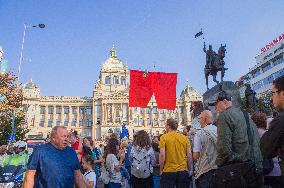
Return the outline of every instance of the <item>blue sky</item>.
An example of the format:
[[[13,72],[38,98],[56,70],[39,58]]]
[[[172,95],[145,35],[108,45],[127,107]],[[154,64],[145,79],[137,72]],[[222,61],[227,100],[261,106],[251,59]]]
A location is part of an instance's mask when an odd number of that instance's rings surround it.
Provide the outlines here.
[[[41,90],[42,95],[77,96],[91,96],[94,84],[98,78],[102,63],[109,55],[109,51],[114,43],[117,50],[118,56],[127,63],[130,69],[147,69],[151,71],[178,72],[178,84],[177,89],[178,95],[188,79],[190,84],[201,94],[206,90],[205,81],[203,70],[205,62],[205,55],[203,51],[203,39],[194,39],[194,34],[203,28],[206,44],[212,44],[214,51],[218,49],[221,43],[227,43],[227,53],[225,58],[226,66],[230,69],[226,72],[225,79],[235,81],[251,67],[255,64],[255,56],[263,46],[284,32],[283,15],[284,0],[237,0],[233,1],[221,0],[204,0],[200,1],[192,0],[96,0],[84,0],[80,1],[70,0],[0,0],[0,44],[3,48],[11,70],[16,73],[19,62],[21,42],[23,33],[23,23],[35,24],[42,23],[47,24],[45,29],[34,28],[27,30],[24,54],[24,62],[22,66],[21,81],[25,83],[31,78],[37,83]]]

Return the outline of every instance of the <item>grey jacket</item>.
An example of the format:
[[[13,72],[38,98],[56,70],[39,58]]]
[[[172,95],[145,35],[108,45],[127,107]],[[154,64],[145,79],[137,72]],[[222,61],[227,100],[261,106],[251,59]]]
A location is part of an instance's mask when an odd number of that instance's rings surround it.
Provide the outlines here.
[[[237,162],[241,162],[250,160],[254,162],[258,166],[256,167],[262,168],[262,158],[259,145],[260,138],[256,127],[250,117],[248,117],[249,123],[249,132],[250,138],[248,137],[248,133],[246,120],[243,112],[240,108],[230,107],[220,114],[217,121],[217,132],[218,136],[217,141],[217,151],[218,155],[215,163],[219,166],[225,165],[229,163]]]

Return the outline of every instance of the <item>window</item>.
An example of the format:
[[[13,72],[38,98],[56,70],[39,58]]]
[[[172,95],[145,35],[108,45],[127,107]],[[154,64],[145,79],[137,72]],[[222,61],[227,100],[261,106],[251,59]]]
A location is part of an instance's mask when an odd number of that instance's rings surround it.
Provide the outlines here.
[[[52,127],[52,120],[49,120],[48,123],[48,127]]]
[[[23,111],[26,112],[28,111],[28,106],[29,105],[25,104],[23,106]]]
[[[74,106],[72,106],[72,114],[77,114],[77,108]]]
[[[271,84],[273,80],[273,75],[271,75],[269,76],[264,79],[263,80],[263,85]]]
[[[92,120],[88,120],[87,123],[88,124],[85,126],[90,127],[92,126]]]
[[[253,90],[257,90],[261,88],[262,86],[263,88],[263,84],[261,79],[260,81],[256,82],[257,83],[252,84],[252,88]]]
[[[67,120],[64,121],[64,126],[68,126],[69,121]]]
[[[137,107],[135,107],[134,110],[134,112],[137,112]]]
[[[110,78],[111,77],[107,76],[105,78],[105,84],[110,84]]]
[[[146,113],[149,114],[150,114],[150,108],[148,106],[146,109]]]
[[[45,114],[45,106],[40,106],[40,114]]]
[[[114,76],[113,79],[113,84],[119,84],[119,78],[116,76]]]
[[[154,120],[154,126],[158,126],[158,121],[156,117]]]
[[[136,118],[134,118],[134,124],[138,124],[138,119]]]
[[[260,73],[261,73],[259,69],[257,71],[252,74],[253,78],[258,77],[256,76],[260,75]]]
[[[151,126],[151,122],[150,118],[147,118],[147,125],[150,126]]]
[[[48,114],[53,114],[54,109],[53,106],[48,106]]]
[[[271,68],[271,64],[268,64],[262,68],[263,72],[265,72]]]
[[[284,69],[282,69],[273,74],[274,78],[275,79],[279,77],[284,75]]]
[[[56,120],[56,126],[60,126],[60,120]]]
[[[65,105],[64,110],[64,114],[69,114],[69,107],[66,107]]]
[[[41,127],[44,127],[44,122],[45,124],[44,120],[41,120],[39,124]]]
[[[152,112],[155,114],[157,114],[157,108],[155,107],[153,107]]]
[[[61,106],[56,106],[56,114],[61,114],[62,108]]]
[[[126,84],[126,80],[124,76],[122,76],[121,79],[121,85],[125,85]]]
[[[274,67],[275,66],[282,63],[283,61],[284,63],[284,58],[283,57],[279,59],[278,59],[274,62],[273,63]]]
[[[92,107],[87,107],[86,110],[87,115],[92,115]]]
[[[76,120],[73,120],[72,122],[72,126],[76,126]]]
[[[79,126],[83,126],[83,123],[81,119],[79,122]]]

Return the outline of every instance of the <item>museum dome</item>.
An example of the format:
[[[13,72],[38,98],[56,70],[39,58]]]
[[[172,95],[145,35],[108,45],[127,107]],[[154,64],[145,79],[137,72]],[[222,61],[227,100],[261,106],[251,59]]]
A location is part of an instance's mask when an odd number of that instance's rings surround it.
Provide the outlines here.
[[[127,65],[117,57],[116,49],[113,47],[110,52],[110,56],[104,63],[102,67],[103,70],[110,70],[114,69],[118,70],[116,69],[123,70],[128,69]]]
[[[24,84],[23,89],[33,89],[38,88],[36,84],[32,81],[32,78],[28,83]]]
[[[184,98],[185,96],[189,97],[193,96],[197,96],[198,95],[196,90],[188,84],[188,80],[187,83],[187,85],[185,87],[182,91],[180,95],[181,98]]]

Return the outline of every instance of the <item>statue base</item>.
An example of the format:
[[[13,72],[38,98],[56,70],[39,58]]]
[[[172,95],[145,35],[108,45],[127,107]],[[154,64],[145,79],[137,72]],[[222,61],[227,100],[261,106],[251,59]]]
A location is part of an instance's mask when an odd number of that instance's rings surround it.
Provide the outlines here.
[[[209,107],[208,104],[209,103],[213,102],[221,91],[225,91],[232,96],[232,102],[235,107],[239,107],[241,106],[241,102],[240,93],[238,88],[233,81],[224,81],[222,82],[221,82],[212,88],[206,91],[203,95],[203,101],[205,108],[212,110],[212,107]],[[215,109],[214,106],[213,108]]]

